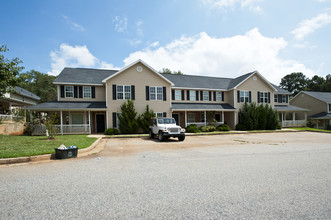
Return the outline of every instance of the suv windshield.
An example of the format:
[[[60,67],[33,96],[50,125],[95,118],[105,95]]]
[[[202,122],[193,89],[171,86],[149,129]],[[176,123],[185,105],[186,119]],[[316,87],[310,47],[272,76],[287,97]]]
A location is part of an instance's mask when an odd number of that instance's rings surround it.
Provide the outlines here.
[[[162,118],[164,119],[160,118],[158,120],[158,124],[175,124],[175,120],[172,118]]]

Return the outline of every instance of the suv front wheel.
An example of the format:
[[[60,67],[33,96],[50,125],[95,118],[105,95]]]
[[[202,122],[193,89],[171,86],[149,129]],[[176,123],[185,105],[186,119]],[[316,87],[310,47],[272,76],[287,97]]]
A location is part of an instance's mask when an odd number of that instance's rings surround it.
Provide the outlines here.
[[[153,139],[154,137],[154,132],[153,134],[152,129],[150,129],[149,136],[150,139]]]
[[[163,132],[160,131],[158,135],[159,142],[160,141],[164,141],[165,137],[164,138]]]

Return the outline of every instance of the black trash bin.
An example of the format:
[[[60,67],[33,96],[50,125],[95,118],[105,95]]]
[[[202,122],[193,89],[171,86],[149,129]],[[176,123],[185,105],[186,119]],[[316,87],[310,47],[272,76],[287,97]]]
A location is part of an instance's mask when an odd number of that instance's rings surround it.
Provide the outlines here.
[[[55,148],[55,155],[56,159],[60,159],[75,158],[77,157],[78,149],[78,148],[63,149],[59,149]]]

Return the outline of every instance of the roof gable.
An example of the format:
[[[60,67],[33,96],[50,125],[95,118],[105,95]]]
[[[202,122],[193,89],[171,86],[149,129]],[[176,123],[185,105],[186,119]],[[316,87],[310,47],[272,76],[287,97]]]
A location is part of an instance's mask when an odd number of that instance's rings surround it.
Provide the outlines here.
[[[131,64],[124,67],[120,70],[114,74],[109,76],[101,81],[104,83],[105,83],[110,79],[124,72],[131,67],[139,63],[143,64],[145,66],[149,69],[154,73],[160,77],[171,85],[173,86],[175,84],[173,83],[158,72],[153,68],[143,61],[139,59],[135,62],[131,63]]]
[[[267,80],[257,71],[253,71],[255,72],[248,73],[244,75],[238,77],[234,79],[233,80],[230,84],[229,87],[229,89],[236,89],[246,81],[250,78],[255,75],[257,75],[270,87],[275,91],[277,91],[277,89]]]
[[[306,91],[302,91],[296,95],[293,99],[297,97],[299,94],[303,93],[308,95],[319,100],[327,103],[331,103],[331,93],[329,92],[320,92]]]
[[[16,93],[29,98],[36,100],[40,100],[40,97],[33,93],[27,90],[17,86],[14,87],[15,93]]]

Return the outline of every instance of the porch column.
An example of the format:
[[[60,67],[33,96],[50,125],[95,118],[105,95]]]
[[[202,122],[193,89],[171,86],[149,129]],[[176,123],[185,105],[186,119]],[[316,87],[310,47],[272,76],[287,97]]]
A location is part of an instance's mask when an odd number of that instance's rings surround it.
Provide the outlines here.
[[[60,114],[60,120],[61,124],[60,129],[62,136],[63,134],[63,113],[61,109]]]
[[[305,127],[307,123],[307,112],[304,113],[305,125],[304,123]]]
[[[206,116],[206,111],[204,111],[204,119],[205,127],[207,125]]]
[[[224,111],[222,111],[222,122],[224,125]]]
[[[236,126],[237,122],[237,116],[236,118],[237,115],[235,110],[234,112],[234,126]]]
[[[89,115],[89,120],[88,118],[89,122],[89,134],[91,134],[91,113],[92,112],[88,111]]]
[[[292,116],[293,124],[295,121],[295,111],[294,113],[293,111]]]
[[[108,109],[106,112],[106,129],[108,129]]]
[[[185,127],[187,127],[187,112],[185,110]]]
[[[31,110],[30,113],[30,122],[32,123],[33,122],[33,118],[31,117],[33,117],[32,112]]]

